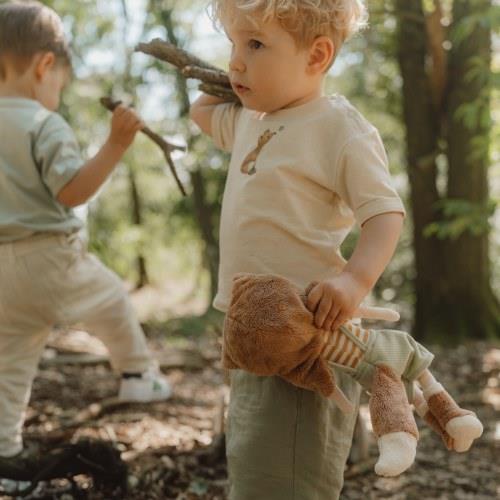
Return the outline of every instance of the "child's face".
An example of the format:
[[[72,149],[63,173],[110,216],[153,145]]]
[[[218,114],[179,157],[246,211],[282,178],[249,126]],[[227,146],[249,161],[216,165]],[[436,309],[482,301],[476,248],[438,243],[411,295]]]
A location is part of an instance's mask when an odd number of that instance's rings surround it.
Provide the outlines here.
[[[321,80],[317,74],[308,71],[309,49],[298,49],[292,36],[282,28],[276,20],[258,24],[258,32],[253,24],[240,13],[236,13],[224,26],[225,31],[232,44],[231,57],[229,67],[229,76],[234,90],[246,108],[268,113],[287,107],[291,107],[302,103],[317,95]]]

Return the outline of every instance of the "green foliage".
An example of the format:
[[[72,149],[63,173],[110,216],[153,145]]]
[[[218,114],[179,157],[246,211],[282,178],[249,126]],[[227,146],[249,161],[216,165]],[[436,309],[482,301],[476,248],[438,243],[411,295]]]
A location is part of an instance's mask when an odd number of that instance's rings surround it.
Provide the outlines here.
[[[442,213],[442,220],[431,223],[424,230],[424,236],[427,237],[435,236],[440,239],[448,239],[455,240],[460,237],[463,233],[468,232],[473,236],[478,236],[490,230],[491,226],[489,220],[494,213],[498,202],[492,199],[489,200],[485,203],[474,203],[467,200],[459,199],[444,199],[437,202],[435,208]]]
[[[455,20],[453,27],[450,32],[450,39],[454,45],[458,47],[462,43],[469,38],[477,27],[487,28],[493,30],[500,25],[500,5],[493,3],[489,7],[483,8],[487,4],[483,1],[473,0],[469,0],[471,4],[475,4],[475,11],[471,14]]]
[[[489,128],[491,121],[489,108],[487,105],[486,96],[484,91],[480,97],[471,101],[465,102],[458,107],[455,114],[454,119],[462,121],[466,128],[470,130],[483,130]]]

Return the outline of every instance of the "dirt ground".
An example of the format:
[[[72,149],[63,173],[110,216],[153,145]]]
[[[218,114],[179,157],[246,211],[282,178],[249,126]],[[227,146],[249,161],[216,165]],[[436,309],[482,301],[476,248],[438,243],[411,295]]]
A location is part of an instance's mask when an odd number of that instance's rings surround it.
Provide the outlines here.
[[[168,402],[126,405],[112,403],[119,383],[107,362],[101,345],[86,337],[82,331],[64,337],[55,335],[46,351],[34,387],[25,427],[25,434],[28,444],[50,449],[88,437],[112,443],[128,466],[127,491],[95,484],[90,476],[80,475],[70,480],[64,479],[42,482],[27,499],[124,499],[139,500],[168,499],[187,500],[196,499],[213,500],[226,498],[227,483],[225,459],[207,452],[218,423],[226,391],[218,360],[218,346],[213,337],[176,345],[168,344],[159,336],[150,337],[151,345],[163,362],[163,369],[175,388],[174,396]],[[500,498],[500,346],[484,343],[474,343],[454,349],[431,347],[436,355],[432,370],[462,405],[477,412],[485,427],[485,433],[466,454],[448,452],[437,437],[422,425],[416,462],[412,468],[396,479],[378,478],[372,471],[377,452],[373,439],[370,448],[370,457],[364,461],[348,465],[342,498],[349,500],[360,499],[472,499],[476,500]]]

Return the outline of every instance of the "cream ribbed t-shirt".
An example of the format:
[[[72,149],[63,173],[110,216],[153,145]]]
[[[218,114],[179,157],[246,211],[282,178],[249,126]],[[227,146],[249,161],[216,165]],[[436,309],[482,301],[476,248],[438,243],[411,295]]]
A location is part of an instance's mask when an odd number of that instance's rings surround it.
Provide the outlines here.
[[[373,216],[388,212],[405,212],[403,204],[392,184],[386,154],[378,131],[341,95],[320,97],[301,105],[267,114],[247,109],[232,103],[223,103],[215,107],[211,123],[213,140],[217,147],[232,153],[223,199],[220,230],[220,259],[218,290],[213,307],[225,312],[229,306],[233,276],[239,272],[279,274],[303,289],[312,281],[330,278],[341,271],[346,262],[340,255],[339,247],[356,222],[360,225]]]

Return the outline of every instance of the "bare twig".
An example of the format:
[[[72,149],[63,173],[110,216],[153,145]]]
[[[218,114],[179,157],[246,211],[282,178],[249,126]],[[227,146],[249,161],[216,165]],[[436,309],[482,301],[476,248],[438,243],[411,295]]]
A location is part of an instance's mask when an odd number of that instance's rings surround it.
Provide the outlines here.
[[[220,70],[211,70],[192,65],[188,65],[181,69],[181,73],[187,78],[193,78],[201,80],[207,83],[219,84],[227,87],[229,91],[231,89],[230,82],[228,75],[224,71]]]
[[[187,66],[191,65],[215,71],[221,71],[220,69],[202,60],[182,49],[159,38],[155,38],[150,43],[140,43],[136,46],[135,51],[151,55],[159,59],[170,63],[181,69]]]
[[[196,56],[166,41],[157,38],[148,43],[141,43],[136,46],[136,51],[145,53],[163,61],[167,62],[176,66],[184,77],[197,79],[201,81],[199,89],[208,94],[221,98],[230,102],[240,102],[238,97],[232,89],[229,78],[226,72],[200,59]]]
[[[147,126],[140,130],[161,148],[171,172],[182,194],[186,197],[186,192],[179,178],[170,154],[172,150],[180,150],[185,151],[185,147],[171,144],[166,141],[159,135],[154,132]],[[100,100],[101,104],[108,110],[113,111],[122,101],[115,101],[108,97],[102,97]]]
[[[199,88],[202,91],[206,93],[226,100],[230,102],[240,102],[239,99],[233,91],[219,85],[210,83],[200,83]]]

